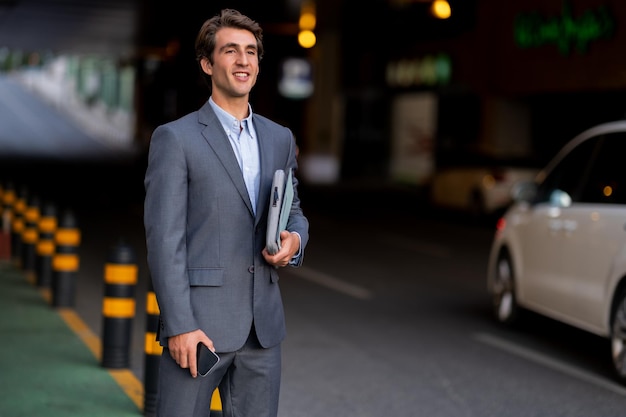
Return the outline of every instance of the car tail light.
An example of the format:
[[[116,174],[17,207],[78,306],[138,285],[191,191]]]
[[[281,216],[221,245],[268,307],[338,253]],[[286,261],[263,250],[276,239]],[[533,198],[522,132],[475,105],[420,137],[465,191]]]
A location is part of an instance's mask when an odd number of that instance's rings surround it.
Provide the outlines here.
[[[504,217],[501,217],[497,220],[496,225],[496,232],[501,232],[505,229],[506,225],[506,221]]]

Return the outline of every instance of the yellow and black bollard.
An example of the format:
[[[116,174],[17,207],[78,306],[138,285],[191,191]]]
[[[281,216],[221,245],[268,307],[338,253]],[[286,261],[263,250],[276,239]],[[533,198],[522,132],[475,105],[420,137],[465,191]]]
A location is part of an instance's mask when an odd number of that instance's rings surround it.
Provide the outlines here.
[[[220,417],[223,415],[222,410],[222,404],[221,399],[219,393],[219,389],[215,389],[212,395],[210,407],[210,417]]]
[[[157,340],[157,334],[159,327],[159,321],[160,311],[152,283],[151,279],[149,279],[148,286],[148,291],[146,301],[146,323],[145,346],[144,381],[144,417],[152,417],[156,415],[156,405],[158,390],[158,385],[159,363],[163,348]],[[210,410],[210,417],[222,417],[222,406],[219,394],[219,390],[216,388],[212,395]]]
[[[53,274],[52,261],[55,251],[55,244],[54,240],[58,222],[55,205],[51,203],[45,203],[41,211],[41,215],[38,224],[38,233],[39,235],[36,247],[36,282],[37,286],[47,288],[51,287]]]
[[[159,363],[163,348],[157,340],[157,334],[159,327],[159,319],[160,311],[152,283],[151,278],[148,281],[148,291],[146,299],[146,323],[145,346],[144,377],[144,417],[151,417],[156,415],[156,405],[159,367]]]
[[[71,210],[64,210],[63,214],[60,219],[58,227],[55,233],[55,253],[52,260],[53,275],[52,280],[52,305],[55,307],[73,307],[75,303],[75,291],[77,274],[79,267],[79,262],[78,249],[81,238],[81,233],[77,226],[77,221],[74,214]]]
[[[36,282],[35,272],[36,268],[36,247],[39,236],[38,225],[41,212],[39,196],[34,195],[29,196],[23,217],[24,225],[22,232],[22,268],[26,275],[28,280],[34,285]]]
[[[3,187],[2,198],[0,201],[0,213],[1,217],[0,222],[0,260],[11,260],[11,226],[13,210],[16,198],[15,191],[12,182],[6,182]]]
[[[24,186],[22,186],[17,195],[13,209],[11,224],[11,234],[12,260],[16,263],[18,267],[21,267],[22,241],[22,234],[24,227],[24,214],[27,204],[28,189]]]
[[[135,301],[134,296],[137,279],[138,268],[136,264],[135,254],[132,248],[124,242],[120,242],[111,252],[105,265],[104,277],[105,285],[103,305],[102,366],[106,368],[129,368],[130,345],[132,332],[132,324],[135,314]]]

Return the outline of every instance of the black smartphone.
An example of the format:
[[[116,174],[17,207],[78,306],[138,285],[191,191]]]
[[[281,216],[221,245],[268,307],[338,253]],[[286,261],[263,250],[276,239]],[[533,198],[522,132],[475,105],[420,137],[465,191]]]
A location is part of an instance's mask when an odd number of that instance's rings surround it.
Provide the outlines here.
[[[218,355],[214,352],[210,350],[207,346],[200,342],[197,347],[197,364],[198,374],[201,376],[206,376],[213,369],[220,359]]]

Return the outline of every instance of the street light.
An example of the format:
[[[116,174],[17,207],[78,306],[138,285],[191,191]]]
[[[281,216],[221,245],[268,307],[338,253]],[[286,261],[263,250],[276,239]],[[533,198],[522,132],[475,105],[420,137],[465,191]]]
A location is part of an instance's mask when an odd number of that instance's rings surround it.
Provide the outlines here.
[[[316,37],[313,31],[309,30],[301,30],[298,35],[298,41],[300,46],[304,48],[312,48],[316,43]]]
[[[316,37],[313,31],[314,31],[316,24],[316,11],[314,1],[305,1],[301,7],[301,12],[299,20],[299,28],[298,41],[301,47],[306,48],[312,48],[316,43]]]
[[[430,9],[431,13],[435,18],[440,19],[448,19],[451,15],[451,9],[450,5],[447,0],[434,0],[432,4]]]

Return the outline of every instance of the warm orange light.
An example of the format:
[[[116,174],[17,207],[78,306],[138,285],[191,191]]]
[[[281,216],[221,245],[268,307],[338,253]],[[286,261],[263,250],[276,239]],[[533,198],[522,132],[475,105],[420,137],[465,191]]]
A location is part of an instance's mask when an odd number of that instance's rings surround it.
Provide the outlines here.
[[[299,32],[298,37],[298,41],[300,46],[304,48],[312,48],[316,43],[316,37],[314,33],[312,31],[308,30],[303,30]]]
[[[486,189],[490,189],[494,187],[496,183],[494,176],[488,174],[484,176],[482,180],[483,185]]]
[[[300,46],[304,48],[312,48],[316,43],[316,37],[313,31],[316,25],[316,9],[314,0],[304,0],[301,6],[299,22],[299,28],[298,41]]]
[[[316,23],[316,17],[314,12],[304,12],[300,15],[299,24],[299,28],[302,30],[311,30],[315,29]]]
[[[435,0],[432,4],[430,9],[431,13],[435,18],[442,19],[448,19],[451,15],[451,9],[450,5],[447,0]]]

